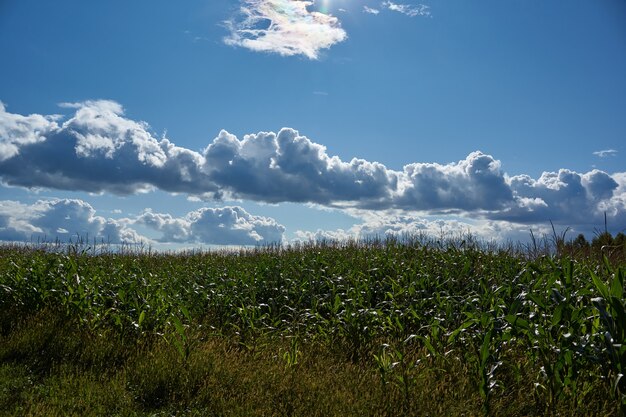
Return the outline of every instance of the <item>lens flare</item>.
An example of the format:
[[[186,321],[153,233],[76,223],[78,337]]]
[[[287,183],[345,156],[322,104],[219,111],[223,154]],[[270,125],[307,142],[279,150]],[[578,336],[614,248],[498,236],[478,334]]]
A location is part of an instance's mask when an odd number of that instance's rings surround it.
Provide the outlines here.
[[[319,8],[319,10],[321,13],[328,14],[329,12],[329,6],[330,0],[321,0]]]

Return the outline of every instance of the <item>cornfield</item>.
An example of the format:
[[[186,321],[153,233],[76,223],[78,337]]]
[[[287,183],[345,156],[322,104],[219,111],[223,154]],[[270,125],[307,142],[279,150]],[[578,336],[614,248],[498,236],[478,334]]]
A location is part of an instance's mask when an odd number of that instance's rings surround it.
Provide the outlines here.
[[[0,248],[0,410],[7,415],[537,415],[623,415],[626,411],[626,302],[624,298],[624,264],[608,258],[549,254],[532,258],[510,250],[487,248],[469,240],[437,244],[393,240],[260,248],[230,252],[164,253],[52,251],[12,246]]]

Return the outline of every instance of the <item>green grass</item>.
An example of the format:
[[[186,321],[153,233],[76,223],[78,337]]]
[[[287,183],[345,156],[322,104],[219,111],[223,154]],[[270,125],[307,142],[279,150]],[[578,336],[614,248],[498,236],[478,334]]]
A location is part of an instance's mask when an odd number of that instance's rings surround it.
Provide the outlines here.
[[[626,318],[623,258],[584,255],[540,256],[531,259],[515,251],[481,247],[471,240],[447,242],[401,241],[312,245],[290,248],[267,248],[240,252],[168,254],[67,251],[63,253],[17,247],[0,247],[0,415],[31,416],[80,415],[161,416],[178,415],[280,416],[455,415],[623,415],[625,408],[626,379],[619,378],[626,366]]]

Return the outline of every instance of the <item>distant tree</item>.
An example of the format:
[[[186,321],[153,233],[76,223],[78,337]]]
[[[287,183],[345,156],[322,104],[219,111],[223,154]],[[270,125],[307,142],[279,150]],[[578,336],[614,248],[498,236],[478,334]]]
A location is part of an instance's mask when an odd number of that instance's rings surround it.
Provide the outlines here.
[[[589,248],[589,243],[583,234],[581,233],[574,239],[572,243],[573,249],[578,250],[585,250]]]
[[[591,246],[594,251],[601,251],[602,247],[608,246],[612,246],[613,242],[613,238],[611,234],[608,232],[604,232],[597,235],[597,236],[593,238]]]

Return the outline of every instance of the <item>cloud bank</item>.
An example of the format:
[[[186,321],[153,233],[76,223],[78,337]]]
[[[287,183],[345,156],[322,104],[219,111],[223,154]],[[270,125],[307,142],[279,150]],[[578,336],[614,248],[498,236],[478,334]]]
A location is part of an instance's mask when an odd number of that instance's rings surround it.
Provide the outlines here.
[[[195,152],[175,146],[166,139],[159,141],[149,132],[147,124],[123,118],[123,109],[118,103],[101,100],[63,106],[75,108],[75,114],[68,120],[60,124],[40,115],[22,116],[8,113],[0,106],[0,175],[8,184],[32,188],[37,187],[94,192],[109,192],[121,195],[147,191],[158,187],[170,192],[193,192],[199,188],[209,192],[218,189],[199,170],[202,165],[202,156]],[[10,128],[19,125],[19,130]]]
[[[428,239],[452,239],[456,240],[469,234],[474,238],[483,239],[487,241],[512,242],[524,242],[530,238],[529,227],[504,221],[481,220],[477,221],[464,221],[456,219],[429,219],[409,214],[396,213],[392,212],[374,212],[354,214],[362,219],[362,223],[356,224],[348,229],[306,231],[298,230],[295,234],[295,241],[306,242],[359,240],[363,239],[382,238],[389,236],[404,237],[402,236],[418,237],[422,236]],[[549,225],[542,225],[532,228],[535,235],[539,237],[550,234],[551,230]]]
[[[225,44],[247,48],[254,51],[275,53],[286,56],[297,55],[303,55],[310,59],[317,59],[321,50],[326,49],[337,43],[341,42],[347,38],[347,33],[342,29],[338,19],[330,15],[314,11],[309,11],[308,8],[313,5],[313,1],[297,0],[242,0],[242,5],[240,9],[240,16],[225,22],[230,33],[224,40]]]
[[[41,200],[29,205],[13,201],[0,201],[0,240],[22,242],[58,240],[64,242],[80,238],[113,244],[147,242],[191,244],[230,245],[253,245],[277,243],[282,242],[285,228],[273,219],[250,214],[240,207],[204,208],[193,211],[182,217],[174,217],[169,214],[155,213],[148,209],[140,215],[133,218],[111,219],[98,216],[95,209],[88,203],[78,199],[54,199],[52,200]],[[161,236],[152,239],[142,235],[135,230],[138,225],[155,232]]]
[[[275,243],[281,243],[283,239],[284,227],[271,218],[251,215],[240,207],[226,207],[222,208],[204,208],[193,211],[180,219],[167,214],[154,213],[150,210],[147,210],[134,220],[134,223],[145,225],[161,233],[161,237],[157,241],[167,243],[203,243],[219,245],[251,245]]]
[[[21,242],[28,241],[53,241],[57,239],[65,242],[78,238],[101,241],[114,244],[126,242],[136,242],[147,240],[128,227],[130,223],[128,219],[116,220],[98,216],[92,206],[82,200],[66,199],[58,199],[54,200],[41,200],[31,205],[28,205],[13,201],[0,201],[0,240]]]
[[[479,219],[527,224],[550,221],[574,227],[596,227],[603,224],[605,211],[611,224],[619,230],[626,227],[626,173],[608,173],[597,170],[581,173],[561,168],[558,172],[546,172],[536,179],[526,175],[507,176],[502,169],[501,162],[489,155],[476,150],[457,162],[446,164],[417,162],[406,165],[400,170],[393,170],[379,163],[356,158],[346,161],[328,154],[325,147],[287,127],[277,132],[260,132],[239,138],[223,130],[200,152],[176,146],[168,138],[156,139],[146,123],[125,118],[121,105],[111,101],[88,101],[71,105],[75,114],[65,119],[54,116],[13,114],[0,106],[0,179],[5,185],[91,192],[108,192],[121,195],[145,192],[155,189],[184,194],[207,200],[226,200],[243,199],[270,203],[291,202],[311,203],[343,209],[380,210],[392,209],[427,214],[454,214]]]

